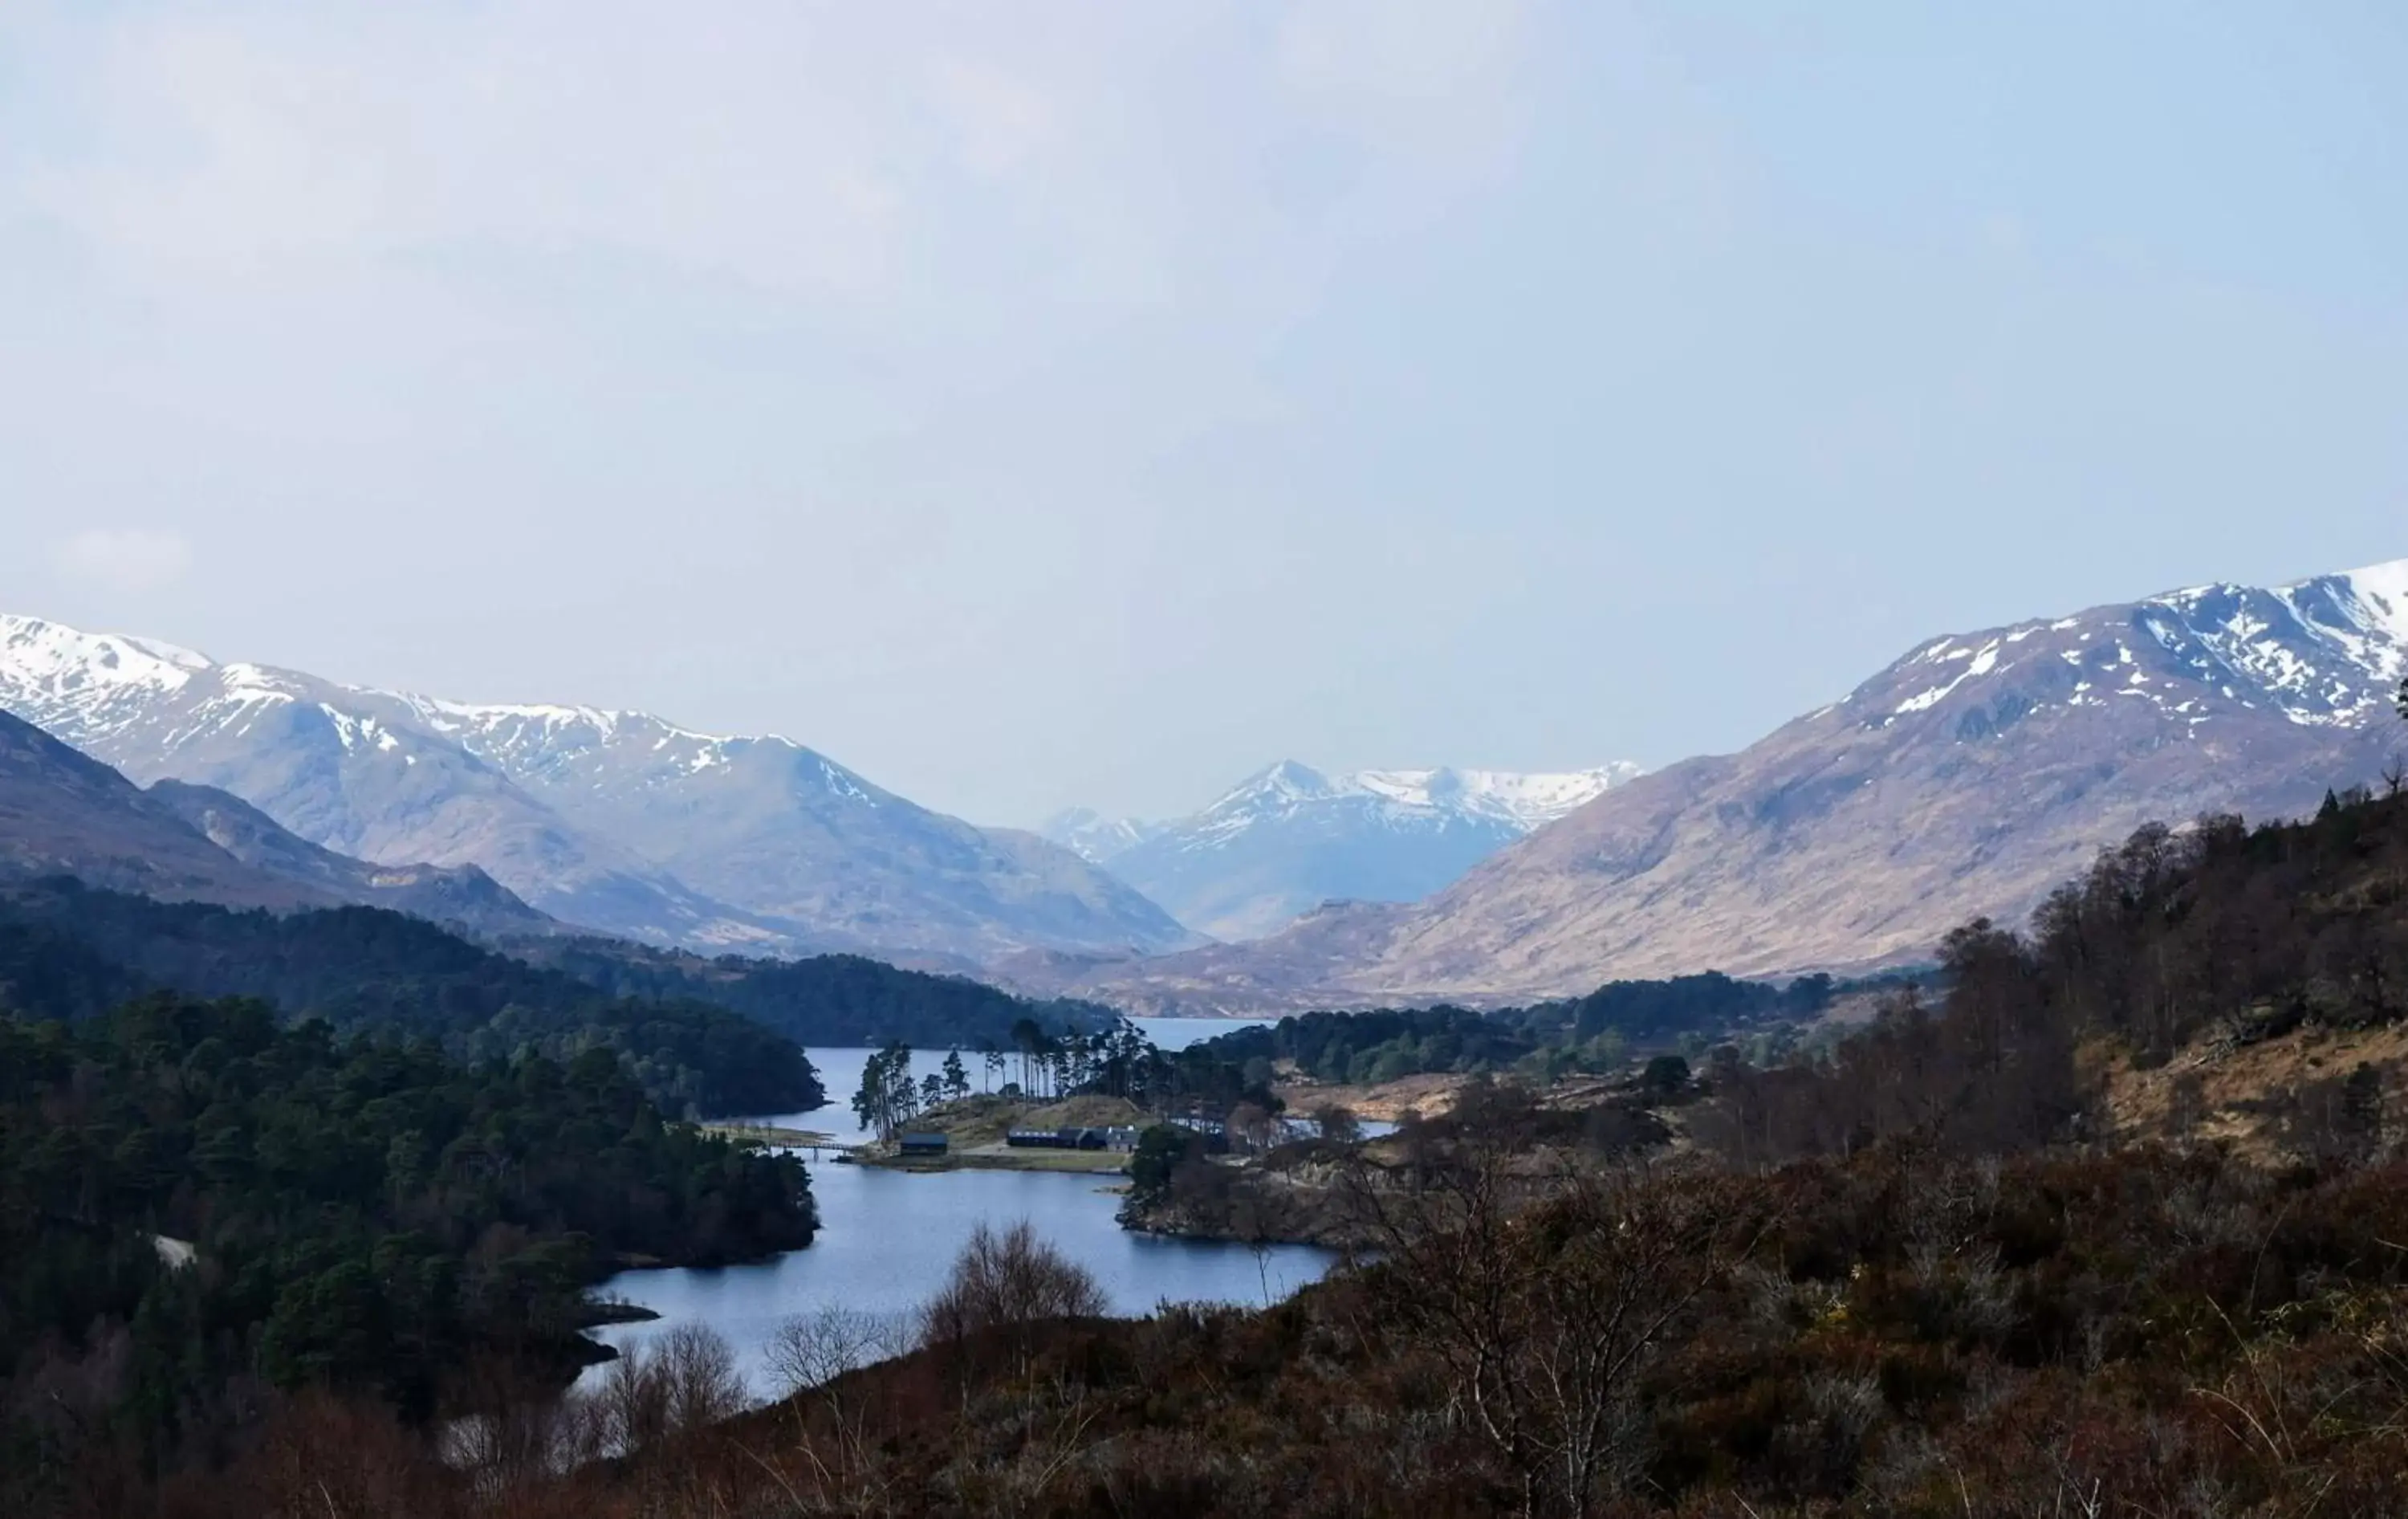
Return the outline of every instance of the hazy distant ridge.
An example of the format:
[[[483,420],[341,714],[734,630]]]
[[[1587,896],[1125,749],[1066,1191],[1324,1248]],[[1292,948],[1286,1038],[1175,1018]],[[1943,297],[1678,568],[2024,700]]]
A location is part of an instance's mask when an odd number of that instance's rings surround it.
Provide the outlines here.
[[[1193,928],[1223,939],[1259,939],[1327,900],[1409,902],[1442,889],[1493,853],[1641,773],[1627,762],[1555,775],[1445,768],[1323,773],[1291,760],[1268,767],[1188,818],[1157,823],[1106,819],[1085,809],[1063,814],[1047,825],[1047,836],[1101,864]]]

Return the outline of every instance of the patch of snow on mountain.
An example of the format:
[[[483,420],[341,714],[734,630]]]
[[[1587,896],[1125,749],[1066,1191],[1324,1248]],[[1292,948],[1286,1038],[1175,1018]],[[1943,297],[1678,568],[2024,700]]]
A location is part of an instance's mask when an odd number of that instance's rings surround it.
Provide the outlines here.
[[[1880,728],[1919,714],[1991,701],[1985,677],[2012,672],[2028,641],[2032,657],[2053,654],[2085,677],[2057,699],[2072,708],[2098,708],[2105,693],[2146,701],[2193,731],[2215,716],[2204,698],[2212,694],[2239,710],[2274,710],[2300,726],[2354,729],[2388,717],[2401,674],[2408,673],[2408,559],[2269,588],[2223,583],[2198,585],[2072,617],[1936,639],[1908,654],[1856,695],[1879,694],[1883,716],[1867,722]],[[1956,720],[1973,737],[1991,731],[1990,721],[1967,713]]]
[[[108,634],[90,634],[34,618],[0,615],[0,701],[38,725],[50,730],[105,731],[137,719],[154,699],[177,694],[213,665],[204,654],[157,640]]]
[[[1039,836],[1078,854],[1091,864],[1102,865],[1162,833],[1164,825],[1132,818],[1110,818],[1091,808],[1070,808],[1051,817],[1038,828]]]
[[[1999,639],[1991,639],[1977,654],[1970,649],[1959,650],[1946,656],[1950,660],[1971,655],[1971,662],[1963,671],[1942,685],[1928,689],[1905,699],[1894,709],[1899,715],[1924,710],[1936,705],[1968,681],[1989,673],[1998,666]]]
[[[1327,775],[1293,761],[1283,761],[1248,780],[1191,818],[1158,829],[1180,836],[1180,848],[1190,851],[1215,849],[1252,830],[1318,809],[1347,806],[1370,812],[1378,823],[1403,828],[1443,826],[1450,821],[1481,821],[1526,835],[1642,772],[1626,761],[1583,771],[1536,774],[1443,767],[1425,769],[1371,769]]]

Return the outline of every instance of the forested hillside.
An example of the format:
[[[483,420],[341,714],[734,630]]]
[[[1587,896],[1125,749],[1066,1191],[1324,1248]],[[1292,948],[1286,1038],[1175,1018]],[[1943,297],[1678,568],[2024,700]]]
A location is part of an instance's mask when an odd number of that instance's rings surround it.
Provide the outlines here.
[[[0,1019],[0,1512],[117,1512],[160,1473],[222,1458],[229,1438],[257,1416],[265,1389],[316,1387],[370,1397],[415,1422],[471,1396],[476,1379],[559,1373],[583,1357],[581,1291],[628,1256],[707,1265],[808,1243],[816,1224],[804,1169],[794,1160],[746,1154],[663,1117],[605,1048],[563,1064],[537,1056],[469,1067],[427,1042],[339,1039],[322,1022],[282,1026],[265,1005],[154,996],[74,1025]]]
[[[2047,897],[2026,933],[1979,920],[1951,934],[1942,951],[1946,1008],[1939,1012],[1910,996],[1825,1061],[1760,1071],[1728,1061],[1714,1073],[1734,1152],[1755,1160],[1840,1151],[1885,1136],[1914,1133],[1964,1153],[2022,1148],[2096,1133],[2100,1089],[2079,1053],[2087,1041],[2107,1041],[2150,1066],[2200,1040],[2240,1047],[2308,1025],[2348,1029],[2408,1019],[2408,793],[2331,795],[2314,819],[2250,827],[2237,817],[2209,817],[2184,830],[2147,826]],[[2367,1134],[2332,1141],[2368,1148],[2378,1140],[2382,1117],[2360,1103],[2354,1124]],[[2316,1105],[2317,1092],[2268,1092],[2267,1104]]]
[[[830,954],[792,961],[695,956],[614,941],[586,940],[520,944],[519,953],[621,996],[704,1000],[746,1015],[806,1046],[874,1046],[897,1041],[926,1048],[1010,1048],[1014,1025],[1028,1019],[1047,1032],[1106,1027],[1115,1014],[1098,1004],[1071,1000],[1030,1000],[968,979],[909,970],[853,954]]]
[[[1617,1070],[1630,1051],[1665,1047],[1686,1037],[1728,1039],[1756,1025],[1812,1019],[1826,1009],[1840,987],[1829,976],[1809,976],[1782,986],[1706,973],[1664,980],[1612,982],[1582,997],[1490,1012],[1453,1007],[1290,1015],[1272,1025],[1244,1027],[1195,1044],[1176,1055],[1182,1090],[1214,1093],[1230,1087],[1215,1071],[1249,1071],[1240,1086],[1260,1087],[1277,1063],[1292,1062],[1303,1075],[1328,1083],[1379,1082],[1426,1072],[1495,1073],[1521,1068],[1539,1079],[1571,1070]]]
[[[791,1039],[735,1012],[694,998],[654,1000],[611,995],[558,971],[540,969],[480,947],[423,920],[377,909],[349,908],[281,915],[197,903],[163,903],[53,880],[0,893],[0,1009],[36,1018],[87,1019],[142,991],[170,990],[200,997],[249,996],[270,1002],[290,1017],[321,1017],[337,1028],[436,1038],[456,1055],[480,1060],[538,1052],[565,1061],[598,1045],[619,1053],[652,1097],[676,1115],[796,1111],[824,1100],[815,1075]]]

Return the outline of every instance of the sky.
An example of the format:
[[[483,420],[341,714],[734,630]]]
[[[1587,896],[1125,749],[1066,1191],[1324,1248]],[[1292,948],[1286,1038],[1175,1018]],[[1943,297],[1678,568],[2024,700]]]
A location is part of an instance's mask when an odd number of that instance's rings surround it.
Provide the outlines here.
[[[0,0],[0,608],[389,688],[648,709],[708,731],[782,732],[931,807],[1020,825],[1072,803],[1153,817],[1187,811],[1266,763],[1562,768],[1738,749],[1931,637],[2217,579],[2266,583],[2408,555],[2408,18],[2393,0],[1982,6],[1358,0],[1210,5],[426,0],[411,5]]]

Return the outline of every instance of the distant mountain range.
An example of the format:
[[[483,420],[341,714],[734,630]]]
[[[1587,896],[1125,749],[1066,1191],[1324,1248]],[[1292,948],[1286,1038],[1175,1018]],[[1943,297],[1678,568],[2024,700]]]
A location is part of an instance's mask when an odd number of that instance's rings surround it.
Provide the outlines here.
[[[1154,824],[1068,813],[1039,834],[977,827],[924,810],[789,739],[706,736],[644,714],[549,706],[479,706],[350,686],[143,640],[0,617],[0,880],[61,872],[142,896],[283,908],[365,901],[504,935],[557,935],[561,924],[708,953],[848,951],[928,967],[992,969],[1024,989],[1150,1010],[1245,1010],[1571,996],[1611,980],[1715,969],[1748,976],[1873,967],[1929,957],[1946,930],[1975,915],[2020,923],[2048,889],[2143,824],[2229,810],[2263,819],[2312,810],[2329,788],[2375,781],[2408,741],[2391,703],[2408,660],[2408,560],[2273,587],[2214,585],[1926,641],[1835,703],[1792,721],[1748,749],[1640,775],[1628,765],[1548,777],[1439,769],[1325,775],[1291,762],[1270,767],[1192,817]]]
[[[146,788],[19,718],[0,712],[0,1011],[70,1019],[93,1015],[150,989],[265,998],[291,1016],[325,1016],[339,1025],[472,1037],[488,1053],[527,1045],[570,1054],[600,1037],[635,1059],[647,1083],[681,1100],[803,1104],[807,1074],[789,1044],[869,1044],[897,1039],[926,1046],[1007,1043],[1023,1019],[1047,1029],[1096,1024],[1107,1011],[1095,1006],[1025,1000],[965,977],[929,974],[844,953],[784,960],[701,955],[594,936],[536,911],[475,867],[374,866],[312,845],[224,792],[166,780]],[[718,1099],[679,1084],[706,1069]],[[781,1038],[760,1044],[755,1024]]]
[[[1347,904],[1315,911],[1269,939],[1136,962],[1029,965],[1026,980],[1143,1009],[1265,1009],[1573,995],[1610,980],[1714,968],[1745,975],[1867,967],[1929,957],[1948,929],[1978,914],[2020,924],[2049,889],[2143,824],[2229,810],[2263,820],[2314,810],[2329,788],[2374,781],[2408,743],[2392,700],[2408,660],[2408,560],[2273,587],[2218,584],[1926,641],[1834,703],[1793,721],[1738,754],[1693,759],[1623,784],[1488,858],[1442,892],[1411,905]]]
[[[1085,810],[1064,813],[1046,825],[1045,836],[1102,866],[1192,928],[1219,939],[1243,940],[1272,934],[1299,915],[1331,901],[1409,902],[1442,890],[1486,856],[1641,773],[1628,763],[1555,775],[1444,768],[1325,773],[1284,760],[1250,778],[1197,813],[1168,823],[1112,820]]]
[[[573,924],[665,945],[783,953],[848,950],[964,967],[1018,949],[1129,954],[1173,950],[1197,940],[1142,896],[1068,851],[1020,831],[982,830],[920,807],[786,738],[710,737],[642,714],[575,707],[475,705],[339,684],[303,673],[214,659],[152,639],[91,634],[27,618],[0,617],[0,707],[145,783],[170,779],[222,790],[304,840],[366,862],[480,867],[542,912]]]

